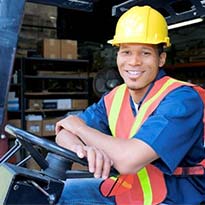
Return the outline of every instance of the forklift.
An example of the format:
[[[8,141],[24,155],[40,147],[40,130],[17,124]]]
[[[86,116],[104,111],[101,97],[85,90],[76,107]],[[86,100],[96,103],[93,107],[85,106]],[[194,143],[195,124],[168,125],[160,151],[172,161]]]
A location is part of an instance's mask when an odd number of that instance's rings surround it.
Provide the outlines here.
[[[20,205],[37,204],[55,205],[57,202],[62,192],[64,184],[64,180],[71,178],[79,178],[92,177],[94,175],[85,170],[72,170],[71,168],[73,163],[76,162],[84,166],[89,165],[86,159],[79,159],[76,154],[58,145],[54,142],[44,138],[39,137],[24,130],[7,124],[6,116],[8,95],[11,79],[13,72],[13,66],[16,52],[18,37],[22,22],[25,3],[26,0],[0,0],[0,46],[0,84],[1,88],[0,97],[0,182],[1,186],[0,193],[0,205],[13,205],[18,204]],[[135,5],[140,5],[147,4],[156,8],[162,9],[167,11],[167,23],[171,24],[197,17],[204,16],[205,12],[204,1],[194,0],[189,0],[193,5],[191,10],[177,15],[172,6],[175,2],[181,3],[184,0],[178,1],[150,0],[149,3],[145,0],[138,1],[134,0],[128,0],[112,8],[112,16],[120,16],[122,12]],[[94,0],[84,0],[80,1],[72,0],[28,0],[28,2],[40,3],[72,9],[79,9],[88,12],[92,12]],[[29,159],[34,159],[39,166],[41,170],[30,169],[24,166]],[[26,153],[16,164],[10,162],[10,160],[15,154],[22,150]],[[8,140],[7,133],[15,137],[15,145],[8,150]],[[46,157],[41,152],[42,149],[46,150]],[[110,173],[117,174],[116,170],[112,169]]]
[[[0,3],[0,28],[1,32],[0,39],[0,57],[1,61],[0,76],[0,83],[1,87],[0,98],[0,181],[1,185],[0,196],[0,205],[29,204],[44,204],[55,205],[63,189],[64,184],[63,181],[69,177],[79,178],[82,177],[92,177],[94,176],[86,171],[71,170],[73,162],[77,162],[87,167],[87,163],[86,159],[79,159],[76,154],[59,146],[55,142],[42,138],[38,137],[30,133],[11,125],[7,125],[6,113],[7,109],[7,101],[11,79],[13,73],[13,69],[18,39],[23,17],[25,4],[26,0],[2,0]],[[30,2],[39,3],[62,7],[67,8],[76,8],[90,12],[92,9],[92,4],[88,2],[86,4],[69,1],[51,1],[45,0],[27,1]],[[29,169],[24,165],[29,159],[34,159],[39,166],[41,170]],[[18,152],[24,152],[22,159],[15,164],[10,162],[10,159]],[[15,143],[8,151],[8,140],[7,133],[15,137]],[[46,157],[39,151],[45,149],[47,153]]]
[[[1,157],[0,162],[0,181],[1,185],[0,198],[0,204],[5,205],[12,205],[16,204],[23,205],[33,204],[38,205],[42,204],[55,205],[60,196],[64,185],[63,181],[70,178],[86,178],[94,176],[86,170],[71,170],[73,162],[76,162],[87,167],[87,160],[78,158],[76,154],[64,148],[59,146],[55,142],[34,135],[11,125],[7,124],[4,131],[16,138],[14,146]],[[15,164],[8,162],[16,153],[23,149],[26,151],[27,155]],[[30,159],[34,159],[41,169],[30,169],[23,165]],[[46,150],[46,156],[42,153],[42,149]]]

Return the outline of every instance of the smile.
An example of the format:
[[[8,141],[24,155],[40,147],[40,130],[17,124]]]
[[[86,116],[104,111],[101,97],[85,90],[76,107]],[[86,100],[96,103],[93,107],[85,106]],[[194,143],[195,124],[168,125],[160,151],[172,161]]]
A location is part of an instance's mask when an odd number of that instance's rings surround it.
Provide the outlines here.
[[[142,72],[138,71],[132,71],[130,70],[126,72],[128,73],[128,74],[132,76],[138,76],[142,74]]]

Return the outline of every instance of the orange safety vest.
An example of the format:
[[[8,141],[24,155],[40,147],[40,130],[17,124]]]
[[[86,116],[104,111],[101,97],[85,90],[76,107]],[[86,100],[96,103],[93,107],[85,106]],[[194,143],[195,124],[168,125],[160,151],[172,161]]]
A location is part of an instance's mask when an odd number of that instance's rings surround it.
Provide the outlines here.
[[[184,85],[191,86],[198,92],[205,105],[205,93],[204,89],[198,86],[165,76],[156,82],[144,100],[136,117],[133,116],[130,104],[130,96],[126,85],[124,84],[117,87],[107,95],[104,97],[109,126],[113,137],[127,138],[132,138],[146,120],[153,112],[168,93],[177,88]],[[116,202],[119,205],[125,205],[141,204],[148,205],[161,203],[165,199],[167,192],[163,174],[158,168],[151,164],[149,164],[135,174],[120,175],[117,177],[111,177],[105,180],[101,185],[100,190],[104,196],[115,196]],[[185,174],[192,175],[201,175],[205,174],[205,159],[196,166],[192,167],[179,167],[175,170],[174,175],[181,175]]]

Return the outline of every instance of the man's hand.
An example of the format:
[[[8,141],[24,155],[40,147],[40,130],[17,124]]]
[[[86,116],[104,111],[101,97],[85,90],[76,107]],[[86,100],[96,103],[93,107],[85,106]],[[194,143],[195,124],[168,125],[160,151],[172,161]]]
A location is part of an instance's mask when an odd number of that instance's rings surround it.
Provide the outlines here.
[[[113,164],[112,160],[101,150],[91,146],[86,146],[77,136],[63,128],[58,133],[56,137],[56,143],[63,147],[68,149],[76,153],[79,158],[83,158],[86,157],[88,161],[88,167],[90,172],[94,174],[94,177],[98,178],[103,177],[101,178],[105,178],[109,177],[111,167]]]
[[[80,158],[87,157],[88,163],[88,167],[90,172],[93,173],[95,178],[99,178],[101,177],[105,179],[109,177],[111,167],[113,164],[112,160],[110,160],[108,156],[101,150],[98,149],[94,147],[79,145],[77,145],[72,147],[72,151],[74,151]]]
[[[63,147],[72,151],[73,151],[73,147],[75,147],[77,145],[83,145],[83,142],[76,136],[72,133],[64,129],[61,129],[56,136],[56,139],[55,140],[57,144]]]
[[[67,117],[61,120],[56,123],[56,127],[55,130],[57,135],[59,133],[61,129],[64,129],[68,131],[74,133],[72,134],[76,135],[77,130],[84,126],[86,126],[86,124],[79,118],[75,116],[70,115],[70,116]]]

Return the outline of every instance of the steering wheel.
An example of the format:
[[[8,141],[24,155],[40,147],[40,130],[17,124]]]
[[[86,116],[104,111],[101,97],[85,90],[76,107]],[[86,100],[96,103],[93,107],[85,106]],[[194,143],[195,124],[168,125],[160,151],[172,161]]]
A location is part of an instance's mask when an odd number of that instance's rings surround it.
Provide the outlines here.
[[[60,146],[56,143],[47,139],[38,137],[28,132],[11,125],[7,124],[5,127],[5,131],[10,134],[17,138],[26,149],[28,151],[29,151],[31,155],[41,168],[43,170],[47,170],[47,172],[49,172],[48,170],[49,166],[48,161],[54,160],[56,161],[53,161],[51,166],[57,166],[61,167],[68,163],[69,162],[76,162],[84,166],[88,166],[88,163],[86,158],[80,158],[73,152]],[[39,152],[33,145],[36,145],[43,148],[48,151],[52,152],[53,153],[48,153],[46,161],[44,158]],[[119,174],[112,166],[110,173],[111,175],[115,174],[113,175]],[[89,171],[84,171],[84,176],[88,176],[89,177],[94,174],[89,173],[87,172]],[[82,177],[79,175],[82,173],[76,173],[72,176]],[[56,165],[53,164],[57,164],[57,160],[58,162],[60,157],[61,159],[59,160],[63,163]],[[55,174],[56,178],[57,174]],[[64,176],[61,177],[64,178]]]
[[[29,152],[31,157],[36,161],[41,168],[41,171],[26,169],[25,167],[21,167],[22,163],[28,160],[27,157],[19,163],[15,165],[7,163],[4,169],[10,173],[14,174],[11,184],[9,187],[7,198],[4,200],[9,200],[14,204],[28,204],[31,199],[35,201],[39,205],[42,199],[45,204],[54,204],[60,195],[62,191],[63,185],[62,181],[68,178],[88,178],[93,177],[93,173],[91,173],[87,170],[74,170],[68,169],[68,163],[70,167],[71,162],[77,162],[88,167],[88,163],[86,158],[80,159],[75,153],[64,148],[58,145],[54,142],[47,139],[36,136],[28,132],[8,124],[5,127],[5,131],[18,139],[16,141],[19,146],[17,152],[22,146]],[[37,147],[41,147],[48,151],[46,158],[40,153]],[[20,187],[18,193],[14,188],[17,183]],[[25,193],[22,198],[17,195],[20,193]],[[3,162],[7,162],[5,159]],[[111,171],[113,175],[114,172]],[[13,150],[12,148],[9,150]]]
[[[46,150],[56,154],[72,162],[76,162],[82,164],[80,165],[88,166],[88,163],[86,158],[80,158],[73,152],[60,146],[54,142],[47,139],[38,137],[28,132],[11,125],[7,124],[5,127],[5,131],[10,134],[17,138],[25,148],[29,151],[31,155],[40,166],[42,169],[46,169],[47,168],[46,161],[43,161],[44,157],[40,156],[40,154],[37,150],[37,149],[32,146],[35,145],[36,145],[45,149]]]

